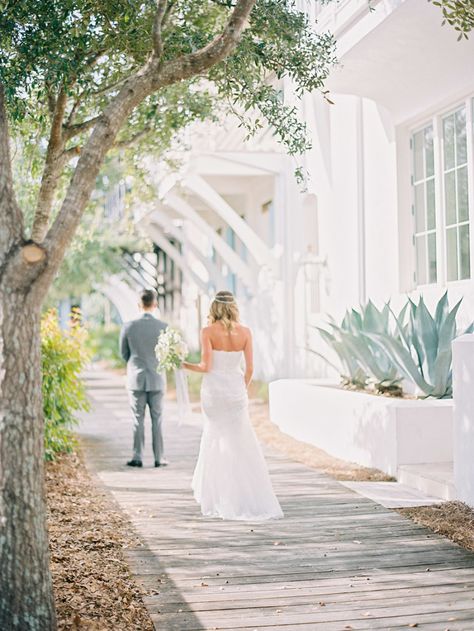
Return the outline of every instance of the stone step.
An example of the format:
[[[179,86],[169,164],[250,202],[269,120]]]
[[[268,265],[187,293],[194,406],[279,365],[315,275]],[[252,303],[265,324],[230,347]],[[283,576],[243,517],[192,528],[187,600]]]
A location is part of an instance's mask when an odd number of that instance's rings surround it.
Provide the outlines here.
[[[429,495],[411,486],[397,482],[366,482],[340,481],[341,484],[374,501],[387,508],[396,508],[420,506],[425,506],[439,503],[440,498]]]
[[[416,489],[428,495],[437,497],[443,500],[452,500],[456,499],[455,492],[453,470],[453,462],[447,462],[445,463],[432,463],[409,465],[400,465],[398,469],[398,474],[397,479],[401,483]]]

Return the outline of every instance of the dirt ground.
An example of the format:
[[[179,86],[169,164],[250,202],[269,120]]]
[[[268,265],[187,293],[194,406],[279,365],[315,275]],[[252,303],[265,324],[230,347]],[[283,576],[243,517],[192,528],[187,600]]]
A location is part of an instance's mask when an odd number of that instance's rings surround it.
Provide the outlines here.
[[[390,481],[394,479],[379,470],[365,467],[333,457],[322,450],[316,447],[295,439],[283,433],[270,421],[268,413],[268,406],[264,401],[252,400],[250,404],[250,410],[251,418],[259,440],[284,453],[289,457],[308,466],[320,470],[338,480],[369,481]]]
[[[444,535],[454,542],[469,550],[474,551],[474,512],[470,507],[463,503],[458,501],[450,501],[435,505],[422,507],[406,508],[397,509],[398,512],[405,516],[422,525],[426,526],[435,532]]]
[[[98,487],[87,471],[80,457],[75,454],[61,456],[60,460],[46,465],[46,481],[52,570],[59,629],[66,630],[103,631],[107,630],[142,631],[152,631],[154,627],[142,601],[141,592],[130,573],[123,555],[123,548],[141,545],[134,533],[131,525],[109,496]]]

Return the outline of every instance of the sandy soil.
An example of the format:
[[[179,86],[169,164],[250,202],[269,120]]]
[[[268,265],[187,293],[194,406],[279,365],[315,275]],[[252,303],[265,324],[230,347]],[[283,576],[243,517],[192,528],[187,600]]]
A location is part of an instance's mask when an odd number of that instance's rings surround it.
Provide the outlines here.
[[[268,413],[268,406],[264,401],[252,400],[250,406],[251,417],[255,429],[260,440],[265,443],[284,453],[289,457],[308,466],[318,469],[338,480],[371,481],[387,481],[394,479],[377,469],[368,468],[336,458],[316,447],[297,440],[283,433],[270,421]]]

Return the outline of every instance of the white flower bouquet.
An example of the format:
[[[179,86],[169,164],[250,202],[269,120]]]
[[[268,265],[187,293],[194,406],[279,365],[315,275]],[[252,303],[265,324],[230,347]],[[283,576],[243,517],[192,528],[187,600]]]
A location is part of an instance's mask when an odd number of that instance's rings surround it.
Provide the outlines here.
[[[181,365],[188,353],[188,348],[179,331],[168,326],[165,330],[160,333],[157,344],[155,348],[155,352],[158,362],[158,372],[175,370],[181,368]]]

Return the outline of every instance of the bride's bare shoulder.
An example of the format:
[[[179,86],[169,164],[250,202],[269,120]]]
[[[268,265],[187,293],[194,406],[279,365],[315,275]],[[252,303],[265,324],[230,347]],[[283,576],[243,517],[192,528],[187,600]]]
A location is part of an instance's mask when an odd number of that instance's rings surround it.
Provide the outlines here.
[[[252,332],[250,328],[239,323],[237,326],[240,333],[247,338],[251,337],[252,336]]]

